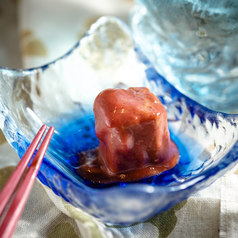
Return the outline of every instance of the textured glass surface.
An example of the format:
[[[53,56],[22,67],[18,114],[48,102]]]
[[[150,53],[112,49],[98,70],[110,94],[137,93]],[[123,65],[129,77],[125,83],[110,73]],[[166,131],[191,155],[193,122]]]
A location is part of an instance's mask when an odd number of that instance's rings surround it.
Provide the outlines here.
[[[137,5],[134,8],[131,14],[131,24],[136,40],[139,44],[143,52],[153,64],[157,71],[167,79],[172,84],[183,93],[193,99],[214,110],[226,112],[238,112],[238,107],[237,103],[238,97],[238,47],[237,43],[238,39],[238,2],[234,0],[216,1],[218,0],[170,0],[166,1],[160,0],[136,0]]]
[[[130,30],[123,22],[116,18],[110,17],[105,17],[98,20],[72,50],[56,61],[42,67],[26,70],[13,70],[0,68],[0,124],[9,143],[14,147],[18,154],[22,156],[30,142],[40,127],[44,122],[48,126],[55,126],[56,130],[37,177],[58,195],[73,205],[84,210],[105,222],[124,225],[142,221],[177,204],[199,190],[208,186],[218,178],[231,169],[237,163],[238,145],[237,115],[224,114],[208,110],[180,93],[155,71],[150,63],[133,43]],[[92,112],[92,105],[95,97],[102,89],[110,87],[128,87],[130,86],[147,86],[163,103],[168,113],[168,122],[172,138],[178,146],[181,153],[179,164],[175,168],[156,176],[133,183],[125,183],[101,186],[86,181],[79,177],[75,171],[78,165],[77,152],[92,148],[99,144],[94,132],[94,118]]]

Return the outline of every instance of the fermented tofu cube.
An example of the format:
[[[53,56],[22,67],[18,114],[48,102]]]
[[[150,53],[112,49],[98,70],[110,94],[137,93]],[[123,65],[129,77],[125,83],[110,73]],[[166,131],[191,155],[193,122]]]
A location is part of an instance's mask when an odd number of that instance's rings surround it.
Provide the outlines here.
[[[95,131],[100,143],[100,157],[102,161],[109,173],[116,174],[149,166],[163,164],[170,159],[170,154],[171,142],[167,122],[167,112],[157,97],[153,94],[146,87],[134,88],[133,87],[126,90],[124,89],[108,89],[101,92],[94,101],[95,124]]]

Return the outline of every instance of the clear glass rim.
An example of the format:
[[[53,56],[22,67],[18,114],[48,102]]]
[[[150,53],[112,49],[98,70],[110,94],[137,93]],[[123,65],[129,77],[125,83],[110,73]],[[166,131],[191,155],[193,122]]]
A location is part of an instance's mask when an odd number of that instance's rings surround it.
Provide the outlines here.
[[[203,182],[208,179],[215,180],[216,175],[222,172],[223,174],[229,170],[231,166],[234,166],[238,159],[238,156],[235,160],[230,158],[231,163],[227,163],[230,153],[238,143],[236,142],[234,145],[220,161],[217,165],[213,165],[209,168],[201,173],[184,181],[180,183],[166,186],[153,185],[136,183],[130,183],[125,187],[115,186],[101,189],[95,188],[90,187],[84,184],[68,175],[64,174],[62,170],[49,162],[46,164],[58,173],[64,176],[70,182],[77,186],[80,184],[80,187],[86,191],[92,192],[95,194],[121,192],[132,192],[157,193],[155,194],[173,193],[178,191],[185,190],[193,186],[202,186]],[[16,72],[30,72],[36,70],[43,70],[54,64],[58,61],[67,57],[79,46],[82,39],[86,36],[90,35],[93,31],[94,26],[99,25],[102,21],[113,20],[119,22],[120,26],[123,26],[123,28],[129,28],[123,21],[116,17],[110,17],[112,16],[104,17],[99,18],[84,35],[68,52],[52,61],[41,66],[25,69],[17,69],[4,67],[0,66],[0,70],[4,70]],[[204,107],[190,99],[181,93],[170,84],[166,82],[169,86],[173,88],[179,96],[184,98],[186,102],[193,103],[199,106],[199,110],[203,113],[209,113],[209,115],[215,116],[219,114],[221,116],[228,119],[234,118],[234,117],[238,119],[238,114],[227,114],[219,112],[213,111]]]

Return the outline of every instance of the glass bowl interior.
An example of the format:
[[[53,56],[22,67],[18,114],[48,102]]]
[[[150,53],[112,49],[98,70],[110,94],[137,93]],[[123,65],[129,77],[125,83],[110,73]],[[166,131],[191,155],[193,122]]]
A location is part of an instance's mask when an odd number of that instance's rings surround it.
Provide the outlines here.
[[[29,144],[42,124],[55,127],[55,132],[39,172],[38,177],[42,183],[52,189],[55,194],[61,197],[74,206],[80,208],[107,223],[126,225],[136,222],[143,221],[158,213],[163,211],[180,202],[199,190],[208,186],[218,178],[231,169],[237,163],[237,116],[212,111],[202,106],[183,95],[158,74],[141,52],[134,42],[130,29],[121,20],[114,17],[104,17],[95,22],[82,39],[65,55],[51,63],[40,67],[27,70],[0,68],[0,91],[1,127],[8,141],[14,148],[21,158]],[[160,99],[167,111],[169,128],[171,137],[179,148],[181,156],[178,165],[172,169],[161,174],[132,183],[122,183],[106,185],[99,185],[83,179],[76,173],[78,162],[77,152],[97,147],[98,143],[94,130],[93,102],[97,94],[105,88],[126,88],[131,86],[146,86]]]

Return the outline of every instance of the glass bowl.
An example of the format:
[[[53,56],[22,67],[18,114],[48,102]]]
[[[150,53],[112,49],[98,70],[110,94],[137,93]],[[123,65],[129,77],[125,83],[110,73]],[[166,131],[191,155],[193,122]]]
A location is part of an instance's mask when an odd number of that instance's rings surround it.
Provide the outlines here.
[[[156,0],[135,0],[135,5],[130,13],[130,24],[135,38],[142,51],[154,66],[157,71],[179,90],[184,94],[205,106],[213,110],[222,111],[228,113],[237,112],[238,88],[238,63],[237,59],[238,51],[237,43],[238,37],[238,23],[237,19],[238,11],[238,1],[231,1],[230,4],[226,1],[182,0],[170,1]]]
[[[82,39],[66,54],[53,62],[41,67],[26,70],[1,68],[0,73],[0,119],[0,124],[7,140],[21,157],[36,133],[42,124],[55,127],[55,132],[37,177],[56,194],[77,208],[81,209],[107,223],[126,225],[145,220],[169,208],[187,198],[192,194],[208,186],[232,168],[237,162],[238,145],[237,140],[237,115],[231,115],[209,110],[183,95],[158,74],[133,41],[131,32],[127,25],[115,17],[104,17],[95,22]],[[181,155],[178,165],[172,169],[161,174],[132,183],[122,183],[106,185],[100,185],[83,180],[76,172],[78,161],[77,152],[96,147],[99,144],[94,132],[94,117],[92,111],[93,101],[97,94],[105,88],[118,87],[126,88],[132,86],[146,86],[159,98],[167,110],[169,128],[172,138],[179,148]]]

